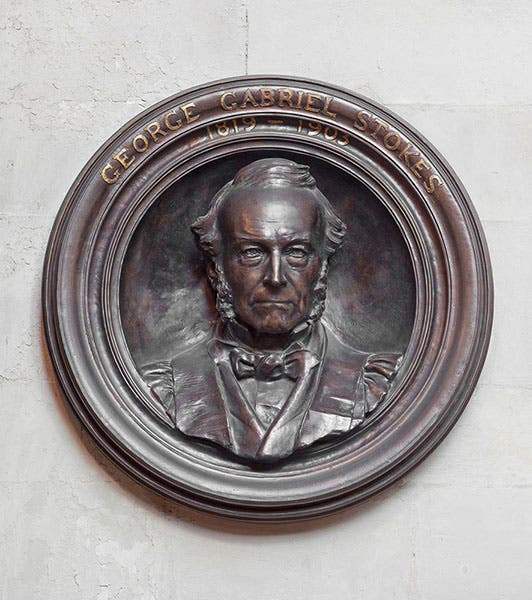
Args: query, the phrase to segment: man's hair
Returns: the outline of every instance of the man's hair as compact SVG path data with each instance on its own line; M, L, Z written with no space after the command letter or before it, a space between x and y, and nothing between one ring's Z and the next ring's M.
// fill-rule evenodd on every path
M326 258L330 256L342 245L346 230L346 226L335 213L326 197L319 190L308 166L296 163L290 160L281 158L268 158L255 161L239 170L233 179L221 188L212 199L208 212L199 218L192 224L191 229L196 236L198 244L203 251L211 257L216 257L220 250L221 235L218 225L218 218L220 210L227 197L240 190L253 187L270 188L291 187L311 190L316 200L320 215L324 222L325 236L325 242L324 247Z

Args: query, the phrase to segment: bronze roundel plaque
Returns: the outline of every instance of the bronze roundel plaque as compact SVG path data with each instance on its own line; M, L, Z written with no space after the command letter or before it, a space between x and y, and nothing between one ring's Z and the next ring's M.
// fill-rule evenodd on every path
M81 421L109 456L135 478L163 494L197 508L232 517L268 521L303 519L326 514L364 499L401 477L439 443L460 415L474 388L487 350L492 316L492 285L488 255L482 231L468 196L447 163L421 135L386 109L354 93L319 82L271 76L224 80L182 92L145 111L108 140L80 173L61 208L50 239L45 265L43 302L48 346L61 386Z

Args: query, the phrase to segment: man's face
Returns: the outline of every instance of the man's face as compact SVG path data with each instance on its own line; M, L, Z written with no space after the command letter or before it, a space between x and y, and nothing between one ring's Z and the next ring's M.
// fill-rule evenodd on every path
M223 269L233 297L233 307L239 321L258 333L277 334L287 334L307 318L312 307L313 291L320 272L321 262L320 255L324 232L320 222L316 199L311 191L305 189L277 188L250 188L235 193L225 201L221 211L219 223L222 235L222 253Z

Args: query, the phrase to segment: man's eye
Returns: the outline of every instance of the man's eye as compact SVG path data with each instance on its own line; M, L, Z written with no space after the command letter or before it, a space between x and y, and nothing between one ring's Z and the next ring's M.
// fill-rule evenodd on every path
M299 258L304 258L307 256L307 252L304 249L300 248L289 248L287 252L288 256L298 259Z
M241 251L241 256L244 258L252 259L261 257L262 255L262 251L258 248L249 248Z

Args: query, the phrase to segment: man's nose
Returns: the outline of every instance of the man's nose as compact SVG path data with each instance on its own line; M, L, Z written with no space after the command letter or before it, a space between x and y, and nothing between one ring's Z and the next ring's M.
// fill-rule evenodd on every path
M274 250L271 254L270 258L269 265L265 278L265 283L273 287L281 287L286 285L287 281L284 273L284 269L282 261L281 252Z

